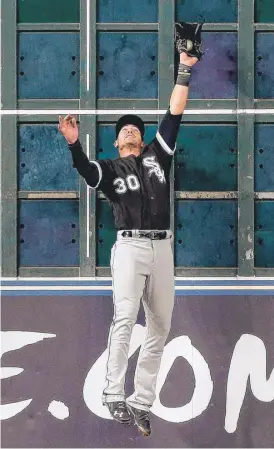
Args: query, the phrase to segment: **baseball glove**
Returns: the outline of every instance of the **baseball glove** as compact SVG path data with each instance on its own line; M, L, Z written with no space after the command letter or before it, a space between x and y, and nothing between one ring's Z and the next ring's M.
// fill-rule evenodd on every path
M202 46L201 41L201 32L203 23L195 23L179 22L175 24L175 36L174 36L176 48L179 54L185 52L188 56L193 57L197 57L199 61L202 57L204 53L203 54L201 47Z

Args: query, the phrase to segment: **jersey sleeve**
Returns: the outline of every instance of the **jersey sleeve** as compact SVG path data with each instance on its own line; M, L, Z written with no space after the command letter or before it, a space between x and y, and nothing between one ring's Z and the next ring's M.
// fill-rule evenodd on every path
M84 152L81 144L79 140L72 145L68 145L71 152L73 161L73 165L77 170L80 175L84 178L87 184L91 187L95 189L99 187L104 191L115 176L115 170L114 166L113 161L107 159L98 161L90 161L87 156Z
M178 115L171 115L169 108L161 123L158 131L156 135L156 139L160 145L161 149L168 155L173 156L176 148L176 142L181 122L182 114Z

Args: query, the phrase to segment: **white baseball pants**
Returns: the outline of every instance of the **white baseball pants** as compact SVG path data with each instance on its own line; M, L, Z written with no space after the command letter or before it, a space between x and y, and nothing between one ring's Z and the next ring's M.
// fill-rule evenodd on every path
M140 350L134 379L135 391L126 401L135 408L147 410L151 407L155 399L156 382L165 343L169 333L174 303L174 266L172 248L172 233L168 230L168 237L163 240L152 240L147 238L129 237L123 238L119 230L117 240L111 251L111 265L113 281L113 292L114 314L108 340L108 357L106 371L106 385L103 395L103 401L108 402L125 400L124 384L128 361L129 344L133 327L136 321L142 298L146 319L146 330L144 343Z

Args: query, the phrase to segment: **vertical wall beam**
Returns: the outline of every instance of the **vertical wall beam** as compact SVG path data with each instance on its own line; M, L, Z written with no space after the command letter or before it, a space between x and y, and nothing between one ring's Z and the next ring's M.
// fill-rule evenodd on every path
M254 276L254 115L241 115L238 115L238 189L239 196L238 201L238 276ZM238 7L239 32L238 33L238 109L254 108L254 0L239 0Z
M162 110L168 108L171 94L174 83L174 29L175 7L175 2L172 0L159 0L158 20L159 24L158 48L159 74L158 73L159 82L158 89L159 87L158 96L158 108ZM174 233L174 161L172 165L170 177L171 181L170 186L170 205L171 229ZM162 116L159 116L159 123L162 118Z
M81 44L81 62L80 109L96 109L96 9L96 1L92 0L81 0L80 38ZM95 276L96 268L96 192L88 187L82 178L80 181L80 203L79 207L80 233L80 276ZM81 116L80 129L80 136L83 147L90 160L96 159L96 115L90 116Z
M1 275L7 277L17 277L17 115L1 116L1 206L1 262L2 268ZM1 68L2 73L1 86L1 108L15 110L17 105L16 55L17 48L16 43L17 39L16 24L16 0L11 0L7 1L3 1L1 7Z

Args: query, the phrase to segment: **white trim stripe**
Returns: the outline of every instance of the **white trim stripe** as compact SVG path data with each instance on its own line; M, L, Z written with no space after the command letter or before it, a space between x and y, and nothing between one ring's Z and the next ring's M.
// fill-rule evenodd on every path
M171 149L166 143L163 138L157 130L156 137L161 146L164 150L166 152L170 155L174 155L175 150L176 149L172 150Z
M73 115L124 115L129 113L133 113L139 115L156 115L160 114L163 115L166 113L166 109L162 110L154 109L120 109L77 109L73 110L65 109L15 109L13 110L5 109L0 110L0 115L6 116L7 115L52 115L67 114L69 113ZM265 109L185 109L183 115L243 115L256 115L265 114L274 115L274 109Z
M86 191L86 254L88 259L90 256L90 240L89 236L90 226L90 189L88 185L87 184ZM86 134L86 151L88 159L89 159L90 149L90 138L89 134Z
M61 291L73 291L77 290L82 291L91 291L96 290L109 291L113 290L111 285L107 286L65 286L34 286L30 285L28 286L4 286L0 288L1 291ZM251 285L244 285L236 286L238 285L230 286L232 285L222 286L206 286L190 285L185 286L175 286L175 291L192 291L190 290L199 291L216 291L220 290L225 291L231 291L238 290L236 291L246 290L250 290L254 291L258 290L271 291L274 293L274 289L273 286L259 285L249 286Z
M98 282L103 281L111 281L111 276L93 277L39 277L19 277L0 277L0 282L7 281L13 282L14 281L42 281L40 282L54 281L58 282L61 281L70 281L74 282L89 281L94 281ZM267 281L274 281L274 276L248 277L241 276L237 276L203 277L195 277L177 276L174 277L175 281L194 281L198 283L201 281L227 281L231 282L234 281L242 281L257 282L266 280Z
M99 173L99 180L95 187L91 187L94 189L96 189L99 185L102 179L102 169L100 165L97 161L92 160L92 161L89 162L92 163L96 165Z

